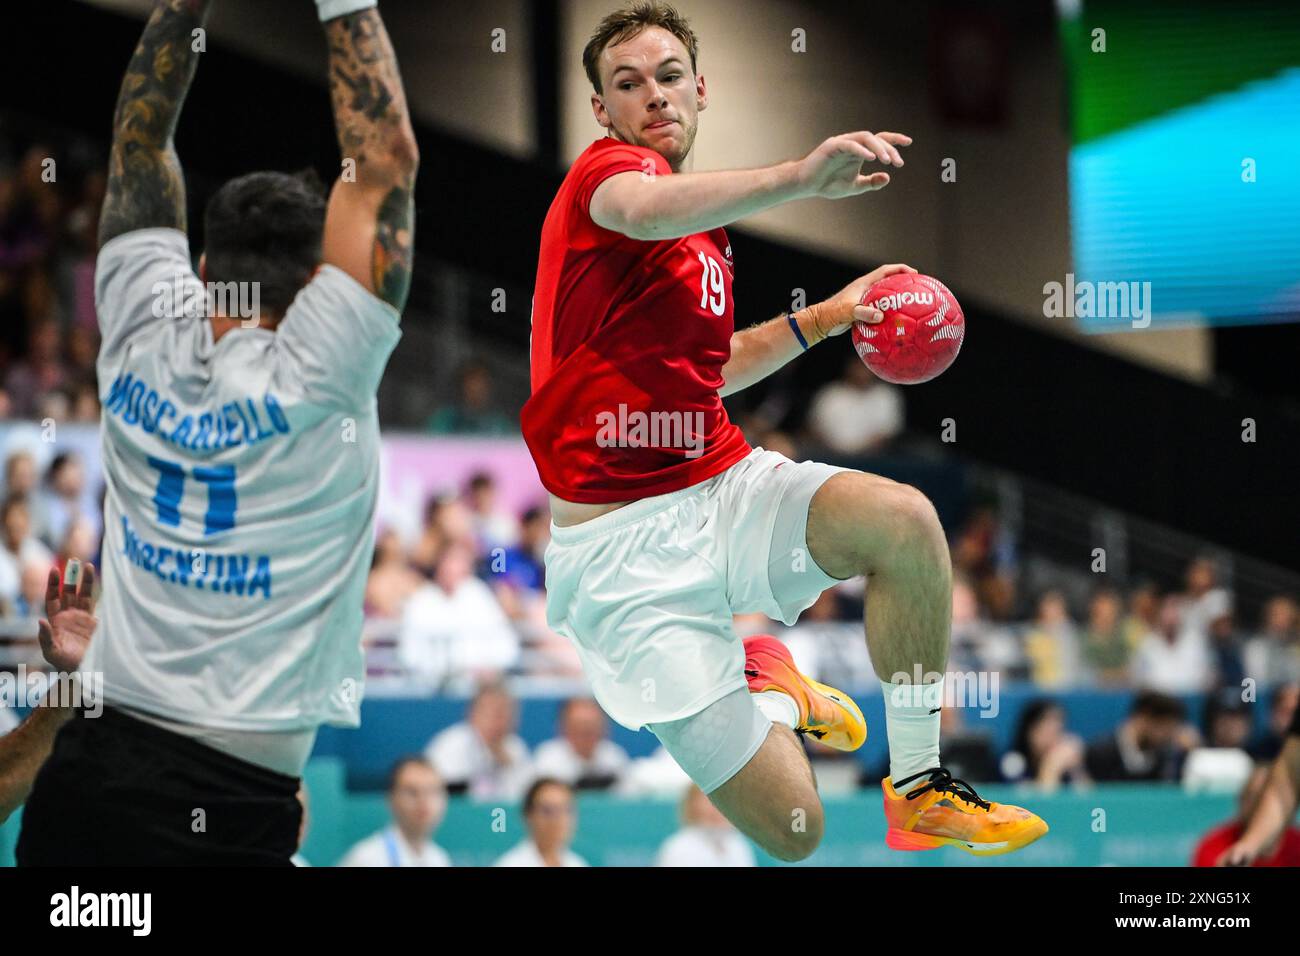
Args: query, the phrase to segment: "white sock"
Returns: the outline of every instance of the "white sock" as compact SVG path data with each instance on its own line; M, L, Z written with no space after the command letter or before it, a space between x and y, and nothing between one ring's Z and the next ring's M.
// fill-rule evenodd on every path
M774 723L782 724L794 730L799 721L799 712L797 703L791 696L781 691L769 689L758 693L752 694L752 698L762 714Z
M939 766L940 710L943 698L943 677L936 682L924 685L898 684L880 681L884 697L887 735L890 755L890 779L896 782ZM908 789L925 781L917 780L908 785Z

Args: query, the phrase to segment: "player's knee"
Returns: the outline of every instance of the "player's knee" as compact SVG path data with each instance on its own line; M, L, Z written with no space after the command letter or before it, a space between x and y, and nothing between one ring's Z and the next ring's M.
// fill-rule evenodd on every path
M812 800L809 806L792 808L787 819L781 821L769 833L764 847L770 855L785 862L797 862L808 858L820 844L824 830L824 816L820 801Z
M891 491L890 508L895 525L895 534L899 545L915 552L929 553L946 558L947 554L946 536L934 506L927 496L913 486L898 483Z

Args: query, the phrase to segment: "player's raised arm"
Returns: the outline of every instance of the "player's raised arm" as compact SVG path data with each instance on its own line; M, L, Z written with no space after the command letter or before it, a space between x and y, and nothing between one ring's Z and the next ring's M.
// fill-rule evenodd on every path
M330 193L323 238L323 260L346 272L400 312L409 293L414 237L414 187L419 155L394 52L374 0L317 0L329 44L329 80L339 143L343 159L343 171Z
M184 181L173 138L182 106L196 70L199 55L195 35L207 16L211 0L158 0L124 76L116 107L108 176L98 238L100 247L118 235L148 227L186 228L186 201Z
M904 163L897 147L911 144L911 138L901 133L860 131L828 138L803 159L757 169L716 171L663 176L647 176L637 172L622 172L608 178L593 193L590 206L591 217L598 225L636 239L660 241L714 229L785 202L814 197L838 199L880 189L891 181L887 172L863 173L863 163L874 162L901 167Z

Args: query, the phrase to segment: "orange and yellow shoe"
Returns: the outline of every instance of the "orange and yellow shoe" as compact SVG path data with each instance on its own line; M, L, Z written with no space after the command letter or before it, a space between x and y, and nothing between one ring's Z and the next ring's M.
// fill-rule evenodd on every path
M774 636L760 635L745 639L745 672L751 694L775 689L793 698L799 710L799 722L795 732L810 735L829 747L844 751L856 750L865 742L867 734L866 722L859 707L849 696L840 691L812 680L799 672L787 647Z
M1031 812L1020 807L982 800L965 781L953 779L947 770L932 769L899 782L905 793L900 794L889 777L882 781L885 814L888 824L886 844L896 850L911 851L928 850L949 844L977 856L990 856L1013 852L1033 842L1049 831L1046 822Z

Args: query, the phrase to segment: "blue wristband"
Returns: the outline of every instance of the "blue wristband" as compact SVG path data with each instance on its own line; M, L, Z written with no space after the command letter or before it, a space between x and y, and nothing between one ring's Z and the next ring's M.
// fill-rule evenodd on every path
M804 351L807 351L810 347L799 326L792 312L787 312L786 316L793 332L796 338Z

